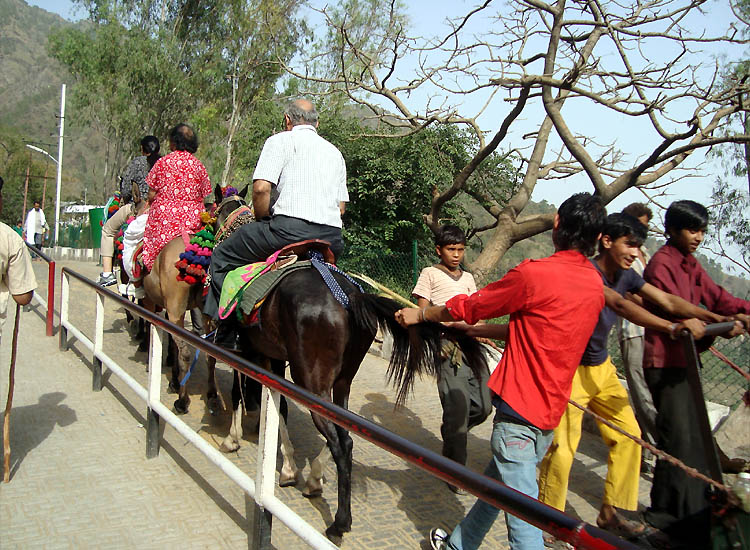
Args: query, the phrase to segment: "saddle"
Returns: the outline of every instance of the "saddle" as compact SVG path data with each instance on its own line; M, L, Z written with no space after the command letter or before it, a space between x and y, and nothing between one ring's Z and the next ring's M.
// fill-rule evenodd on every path
M324 261L333 265L335 258L330 248L330 243L317 239L311 239L287 245L267 258L264 262L257 262L240 267L229 272L223 282L219 304L219 319L225 319L236 310L237 306L241 304L241 310L246 313L258 308L267 294L280 282L281 278L297 268L310 268L310 261L297 261L301 258L307 258L311 252L319 252L323 257Z
M311 239L287 245L278 252L278 257L290 256L293 255L299 258L306 258L311 251L317 251L321 253L325 262L331 264L335 264L335 257L330 248L330 243L324 240L316 239Z

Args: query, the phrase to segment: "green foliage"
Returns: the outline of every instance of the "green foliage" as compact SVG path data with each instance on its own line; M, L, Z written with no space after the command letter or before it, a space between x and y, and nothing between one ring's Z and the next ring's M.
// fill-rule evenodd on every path
M418 134L396 138L362 137L364 129L355 119L336 113L322 116L320 133L341 149L347 165L347 181L350 199L345 216L345 237L350 246L381 249L385 252L410 252L413 239L431 248L432 236L422 220L422 212L428 211L434 189L450 186L451 175L470 153L470 144L465 136L453 127L435 127ZM445 210L447 220L464 224L466 218L459 206L452 206Z
M3 192L3 206L0 221L12 226L19 220L25 221L24 199L27 169L30 175L28 187L26 211L32 208L34 199L41 201L44 187L43 175L45 171L45 162L40 155L34 154L26 147L20 135L13 129L0 125L0 164L3 168L2 176L4 180ZM54 220L54 201L55 187L54 182L55 166L51 165L45 200L45 214L49 224L52 225Z

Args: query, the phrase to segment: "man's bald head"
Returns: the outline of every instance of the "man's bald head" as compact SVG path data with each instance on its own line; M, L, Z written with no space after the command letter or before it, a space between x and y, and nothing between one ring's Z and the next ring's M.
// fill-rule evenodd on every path
M317 126L318 122L318 114L313 103L305 99L297 99L289 104L285 110L284 114L289 120L292 126L304 124L307 125Z

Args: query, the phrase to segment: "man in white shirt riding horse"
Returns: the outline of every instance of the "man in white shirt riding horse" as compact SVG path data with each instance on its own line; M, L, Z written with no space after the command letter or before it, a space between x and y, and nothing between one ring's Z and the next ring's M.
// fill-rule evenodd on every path
M299 99L289 104L284 113L285 131L275 134L266 140L253 175L253 208L257 222L243 225L214 249L211 260L211 285L203 312L214 318L218 318L218 304L224 279L227 273L249 263L261 261L288 244L310 239L321 239L329 242L334 255L338 257L343 250L342 227L342 214L349 199L346 184L346 166L340 151L317 133L318 115L314 106L309 100ZM223 322L224 328L217 333L216 341L229 349L236 349L235 335ZM274 186L279 195L271 209L271 192Z

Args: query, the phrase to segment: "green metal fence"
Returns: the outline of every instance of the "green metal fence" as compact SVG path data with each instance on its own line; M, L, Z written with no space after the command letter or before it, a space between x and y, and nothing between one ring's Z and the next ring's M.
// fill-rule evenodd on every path
M721 359L709 351L705 351L700 357L702 365L701 378L706 400L728 406L733 409L737 407L741 401L743 393L750 389L750 383ZM750 358L750 338L747 334L730 339L718 338L714 341L713 347L748 373L748 358ZM622 361L616 331L612 330L609 336L608 347L610 355L621 377L625 379Z
M61 225L59 234L58 245L63 247L78 248L92 248L92 242L91 229L89 223L83 223L73 222Z
M381 251L362 247L351 247L347 249L337 263L344 270L351 273L359 273L364 274L389 288L404 297L411 298L411 292L422 268L431 265L434 261L421 256L417 253L416 244L412 244L412 251L398 254L386 254Z

